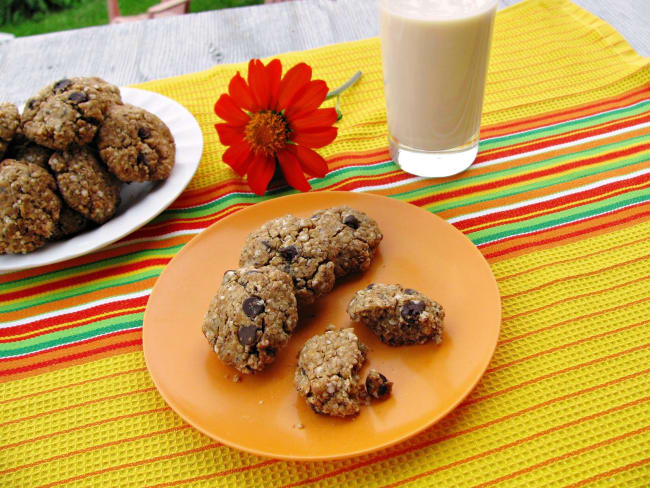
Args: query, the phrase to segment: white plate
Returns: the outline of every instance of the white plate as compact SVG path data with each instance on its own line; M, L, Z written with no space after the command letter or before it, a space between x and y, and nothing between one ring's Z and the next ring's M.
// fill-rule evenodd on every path
M0 255L0 272L14 271L58 262L85 254L103 247L116 241L144 225L158 215L174 201L187 186L197 169L202 155L203 141L201 130L195 118L184 107L167 97L153 92L123 86L120 90L124 102L141 107L158 116L169 128L174 138L176 146L176 155L175 164L169 178L165 181L153 183L137 183L123 184L121 192L121 205L112 219L98 227L66 240L47 244L36 251L23 255Z

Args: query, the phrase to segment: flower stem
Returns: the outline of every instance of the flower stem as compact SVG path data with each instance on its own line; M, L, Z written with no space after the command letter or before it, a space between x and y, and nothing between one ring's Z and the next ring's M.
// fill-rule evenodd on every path
M343 92L352 86L360 79L362 75L362 71L357 71L347 82L335 89L329 92L326 96L325 100L332 99L330 98L336 97L336 105L337 121L341 119L343 115L340 109L340 98Z
M357 71L347 82L337 88L333 90L328 93L325 99L327 100L332 98L336 96L336 97L340 96L343 92L352 86L360 79L362 75L362 71Z

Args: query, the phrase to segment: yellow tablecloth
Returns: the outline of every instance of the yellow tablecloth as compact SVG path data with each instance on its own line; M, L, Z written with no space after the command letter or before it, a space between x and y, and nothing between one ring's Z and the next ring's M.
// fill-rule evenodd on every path
M650 480L650 68L610 26L566 0L530 0L498 13L477 162L465 173L445 180L425 180L402 173L389 159L378 39L280 55L285 67L303 60L313 66L315 76L336 87L361 68L364 79L343 96L339 138L322 152L332 169L325 178L311 180L315 189L370 191L417 204L447 219L472 239L489 261L502 293L503 325L498 347L487 373L469 397L440 423L402 444L365 456L336 462L300 463L260 458L220 445L187 425L162 401L145 368L141 340L142 317L150 290L166 263L194 234L227 215L261 200L221 160L223 149L214 130L213 104L241 65L215 67L207 71L140 85L177 100L191 111L203 129L205 150L198 172L183 195L155 221L109 248L63 263L0 276L0 485L10 487L57 486L395 486L580 485L647 486ZM286 187L274 187L265 198L289 193Z

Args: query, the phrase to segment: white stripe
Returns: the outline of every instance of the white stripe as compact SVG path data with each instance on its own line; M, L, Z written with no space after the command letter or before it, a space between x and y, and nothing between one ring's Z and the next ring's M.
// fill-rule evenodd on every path
M21 357L35 354L43 352L50 350L68 346L83 342L92 340L96 338L125 331L139 330L142 326L131 327L133 328L122 329L117 331L107 332L91 337L86 338L71 342L57 345L25 353L14 355L5 356L1 359L8 359Z
M114 297L103 299L77 306L71 307L53 312L50 312L23 319L2 323L0 325L0 329L8 328L35 322L49 318L84 310L109 303L147 296L151 293L151 289L147 289L145 290L129 294L119 295Z
M468 214L462 215L448 219L450 223L458 222L499 212L511 210L548 201L563 197L569 195L589 190L610 184L616 182L634 178L641 175L650 174L650 168L646 168L635 172L620 176L613 177L586 185L568 190L541 197L531 199L504 206L487 209Z
M541 154L555 150L575 146L594 141L633 131L638 129L650 127L650 122L643 123L594 136L584 138L562 144L554 145L539 149L518 154L490 160L480 163L472 165L471 168L480 168L535 155Z
M510 133L506 135L494 136L495 137L480 140L489 141L496 140L502 138L507 138L515 135L519 135L542 130L565 124L587 120L607 114L611 114L628 110L641 105L647 103L650 99L644 99L634 104L620 108L613 109L595 114L585 116L567 121L559 122L531 129L527 129L522 131Z
M597 214L593 214L586 217L568 222L565 222L535 230L513 234L490 241L483 242L477 246L482 246L490 244L515 237L523 236L532 234L563 226L569 224L574 224L595 217L610 214L635 205L638 205L638 202L615 208L614 210L609 210Z
M200 233L204 228L200 229L192 229L188 230L176 231L151 237L140 238L128 240L121 240L116 243L106 247L104 250L110 249L114 249L137 243L150 242L159 241L178 236L187 235L194 235Z

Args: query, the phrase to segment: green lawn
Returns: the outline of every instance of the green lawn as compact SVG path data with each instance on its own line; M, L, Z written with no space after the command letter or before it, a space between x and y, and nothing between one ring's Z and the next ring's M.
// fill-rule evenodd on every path
M16 36L25 36L106 24L108 23L106 0L81 0L79 4L72 8L11 24L0 25L0 32L12 33ZM232 7L238 7L248 5L261 4L264 0L193 0L191 4L191 12L197 12ZM130 15L143 12L151 6L159 2L161 0L119 0L120 8L122 15Z

